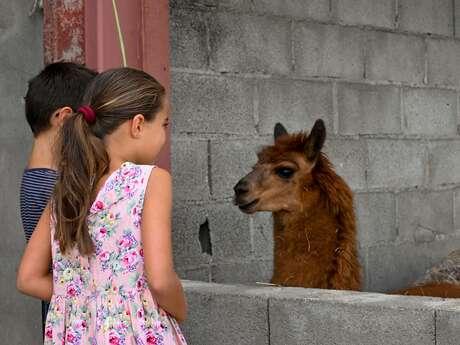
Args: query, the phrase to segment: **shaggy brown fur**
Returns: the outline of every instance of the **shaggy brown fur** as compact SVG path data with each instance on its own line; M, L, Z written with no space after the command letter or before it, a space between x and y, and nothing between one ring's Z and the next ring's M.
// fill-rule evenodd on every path
M266 147L259 153L259 159L254 169L235 186L235 203L243 212L250 213L261 211L271 211L274 219L274 271L271 283L288 286L350 290L361 290L361 270L357 255L355 217L353 207L352 192L342 178L335 173L329 160L321 151L325 138L325 125L319 119L309 135L302 133L290 135L279 124L275 134L276 140L275 145Z
M389 293L391 294L400 295L419 296L449 298L460 298L460 285L452 283L446 282L432 282L428 283L414 286L410 288L396 291Z

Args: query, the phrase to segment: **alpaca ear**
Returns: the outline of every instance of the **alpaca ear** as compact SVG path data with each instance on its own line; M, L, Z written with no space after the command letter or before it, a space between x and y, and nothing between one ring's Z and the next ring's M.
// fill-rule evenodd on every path
M274 128L274 137L275 141L280 137L286 135L288 135L288 133L284 126L280 123L276 123L275 127Z
M319 119L315 123L309 135L307 143L305 149L306 158L310 161L315 161L318 156L324 144L326 137L326 130L325 125L323 120Z

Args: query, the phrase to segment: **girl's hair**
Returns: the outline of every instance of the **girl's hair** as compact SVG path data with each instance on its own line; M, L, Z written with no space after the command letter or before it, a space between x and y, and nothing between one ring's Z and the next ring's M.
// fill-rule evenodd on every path
M55 219L55 238L59 243L60 249L64 253L76 246L82 255L91 255L94 251L94 245L88 230L86 219L93 200L97 183L108 170L109 164L109 157L103 142L105 136L115 131L121 124L139 114L143 114L147 121L153 120L156 114L161 110L165 93L164 87L156 80L145 72L130 68L117 68L102 73L95 77L88 87L83 98L84 104L90 107L95 114L95 121L88 122L85 118L83 113L79 112L65 121L60 133L60 140L57 155L59 160L58 167L59 175L52 202Z

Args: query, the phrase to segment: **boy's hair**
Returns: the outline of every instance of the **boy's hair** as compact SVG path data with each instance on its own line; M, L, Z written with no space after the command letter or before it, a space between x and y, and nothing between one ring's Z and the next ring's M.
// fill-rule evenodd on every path
M103 72L94 78L86 90L83 100L89 111L94 115L90 122L85 118L84 109L80 109L75 115L70 117L64 124L61 131L58 149L59 162L58 169L58 180L54 192L52 204L56 222L55 238L59 241L60 248L63 253L67 253L71 248L76 247L82 255L91 255L94 251L94 245L88 230L86 219L95 193L96 184L109 169L109 157L103 141L104 137L116 130L119 126L133 118L138 114L142 114L147 121L152 121L163 106L163 99L165 95L165 88L154 78L145 72L130 68L118 68Z
M25 99L25 111L27 121L35 137L36 136L51 127L50 119L52 114L58 109L66 106L71 107L73 111L77 111L77 107L81 105L83 94L89 82L98 74L82 65L70 62L57 62L48 65L36 76L31 79L28 84L28 90Z

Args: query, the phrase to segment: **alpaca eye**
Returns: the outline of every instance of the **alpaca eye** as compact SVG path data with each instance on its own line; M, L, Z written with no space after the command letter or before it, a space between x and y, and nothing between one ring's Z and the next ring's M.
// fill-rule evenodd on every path
M293 175L294 171L293 169L284 167L279 168L275 169L275 173L280 177L284 179L288 179Z

